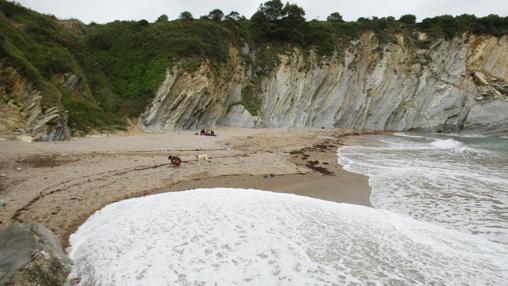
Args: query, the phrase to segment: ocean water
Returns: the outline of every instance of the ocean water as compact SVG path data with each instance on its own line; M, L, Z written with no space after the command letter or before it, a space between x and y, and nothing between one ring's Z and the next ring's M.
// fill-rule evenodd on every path
M395 136L380 137L366 146L347 146L339 149L339 162L348 170L369 176L372 189L371 201L374 207L409 216L417 220L428 222L461 232L472 237L479 237L508 246L508 138L474 136L464 137L454 135L450 136L431 134L410 134L400 133Z
M108 205L89 218L70 238L70 256L75 263L70 277L81 277L79 285L474 285L505 285L508 280L508 252L505 246L481 237L464 236L461 232L436 224L419 221L390 211L348 204L340 204L294 195L242 189L199 189L191 191L168 193L126 200Z

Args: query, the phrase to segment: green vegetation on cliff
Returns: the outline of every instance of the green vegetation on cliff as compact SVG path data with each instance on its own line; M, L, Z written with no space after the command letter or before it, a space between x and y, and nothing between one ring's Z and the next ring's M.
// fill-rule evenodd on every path
M453 17L448 15L425 19L417 23L414 15L405 15L396 21L394 17L363 19L346 23L338 12L331 13L326 21L306 21L304 9L296 5L275 0L264 2L249 20L233 11L227 15L217 8L199 19L195 19L190 12L183 12L179 19L171 21L164 14L153 23L145 21L117 21L106 24L83 24L76 20L59 20L52 16L43 15L11 2L0 0L0 67L11 66L31 82L41 91L43 108L57 106L69 112L70 127L75 130L123 128L126 118L139 116L153 97L155 91L164 78L167 68L176 64L188 72L196 69L203 61L207 61L218 70L227 63L230 47L242 48L247 44L255 54L254 58L246 56L245 61L252 66L253 74L252 82L245 87L242 103L253 113L257 113L256 83L278 64L278 54L296 47L306 51L313 49L323 58L329 57L366 31L373 31L380 42L392 41L395 34L404 34L411 38L415 31L424 32L430 37L427 42L441 38L450 39L466 32L499 36L508 34L508 18L494 15L480 18L470 15ZM72 90L66 88L61 76L70 74L79 76L79 85ZM414 43L422 47L427 44L415 39Z
M91 69L94 65L91 57L84 45L84 37L79 34L64 28L63 23L55 18L37 13L10 2L0 1L0 65L14 67L20 74L31 82L35 88L41 91L43 109L55 106L68 110L71 118L70 126L77 130L110 125L115 121L108 118L104 110L95 103L94 94L89 88L90 84L89 79L98 71ZM57 77L65 73L72 73L80 77L82 90L79 96L71 96L59 83ZM119 119L118 123L123 123Z
M86 48L94 58L98 67L105 75L110 87L111 95L98 93L99 100L103 103L103 107L116 113L122 113L128 116L137 116L142 109L152 97L154 91L164 78L165 71L170 65L178 63L182 59L187 58L186 67L191 69L197 66L202 59L208 59L217 62L225 62L227 59L229 43L234 43L235 37L231 30L213 21L206 20L192 21L167 21L162 20L149 25L146 21L132 22L115 22L105 25L91 25L84 39Z

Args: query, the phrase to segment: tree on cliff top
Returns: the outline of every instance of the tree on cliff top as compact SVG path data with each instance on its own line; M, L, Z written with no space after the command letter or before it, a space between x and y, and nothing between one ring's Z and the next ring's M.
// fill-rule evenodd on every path
M164 15L159 16L157 20L155 21L159 23L162 22L168 22L168 20L169 20L167 15L163 14Z
M257 12L251 17L251 25L255 38L261 41L285 41L303 43L305 26L307 24L304 17L305 11L300 7L295 4L286 3L284 6L280 0L272 0L261 4Z
M245 17L241 16L238 12L234 11L231 12L224 18L228 20L238 21L245 20Z
M219 21L223 20L224 16L224 13L219 9L215 9L211 11L210 11L208 15L208 16L205 17L207 18L215 21Z
M336 23L343 23L344 21L341 14L337 12L333 12L335 13L331 13L327 18L328 23L329 22Z
M407 24L415 24L416 22L416 17L415 15L407 14L405 15L404 15L399 18L399 22L401 22Z
M181 13L179 17L179 20L182 20L187 21L192 20L194 19L192 14L190 12L186 11L185 11Z

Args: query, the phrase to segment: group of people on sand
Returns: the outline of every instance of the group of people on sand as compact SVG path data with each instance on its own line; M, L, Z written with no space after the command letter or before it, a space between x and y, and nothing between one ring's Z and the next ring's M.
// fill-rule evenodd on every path
M167 157L170 162L169 166L172 167L180 167L182 161L180 157L171 155ZM199 134L200 136L216 136L214 130L210 128L205 128L207 129L201 129L200 133ZM202 161L206 162L209 162L209 158L207 154L199 154L196 152L195 156L198 163L199 165ZM196 135L198 135L198 134L197 132Z
M211 128L207 128L205 129L201 129L200 134L198 135L205 136L216 136L214 130L210 129Z

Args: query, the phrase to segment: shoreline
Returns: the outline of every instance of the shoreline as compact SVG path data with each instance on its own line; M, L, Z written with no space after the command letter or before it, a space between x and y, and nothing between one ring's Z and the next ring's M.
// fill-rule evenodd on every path
M250 174L227 175L189 180L183 180L165 188L162 192L174 192L200 188L230 188L255 189L283 193L289 193L339 203L349 203L372 207L370 200L370 187L368 183L368 177L345 170L337 161L337 154L336 150L346 144L326 142L329 144L323 149L323 143L297 150L290 151L288 160L297 166L309 168L309 173L277 174L250 175ZM367 179L367 184L359 183Z
M2 159L0 163L0 199L7 205L0 209L0 227L14 221L25 223L41 223L54 232L66 248L69 238L88 217L108 204L125 199L160 193L200 188L226 187L247 188L289 193L341 203L350 203L370 206L370 188L367 177L344 170L337 162L337 149L351 142L349 138L354 136L379 133L342 130L293 129L288 130L272 129L217 129L219 137L207 138L193 135L192 131L170 132L163 134L140 134L132 136L107 136L103 138L85 138L63 143L40 143L0 142ZM168 168L167 154L176 154L182 157L184 164L181 168ZM195 152L206 153L212 158L210 163L196 164L193 156Z

